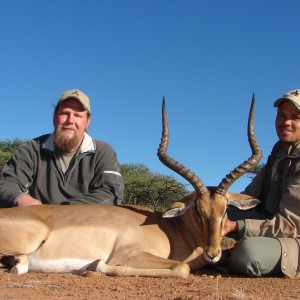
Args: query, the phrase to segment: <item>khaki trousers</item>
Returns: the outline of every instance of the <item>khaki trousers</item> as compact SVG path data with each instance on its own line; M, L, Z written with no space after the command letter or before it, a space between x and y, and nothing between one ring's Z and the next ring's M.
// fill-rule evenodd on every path
M238 240L236 245L231 252L227 266L230 273L235 273L245 275L252 277L282 275L281 266L281 245L276 238L266 237L243 237ZM233 221L247 219L266 219L267 216L253 209L246 211L241 211L235 208L228 208L228 218ZM230 236L237 239L237 235L233 236Z

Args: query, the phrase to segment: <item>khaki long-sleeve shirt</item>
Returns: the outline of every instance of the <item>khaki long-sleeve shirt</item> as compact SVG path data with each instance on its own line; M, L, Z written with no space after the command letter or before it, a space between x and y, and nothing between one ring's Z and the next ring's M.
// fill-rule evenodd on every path
M281 267L284 274L290 277L300 277L300 259L299 255L300 241L300 142L293 145L286 152L279 141L274 147L267 164L248 186L244 192L262 201L261 210L270 215L270 218L264 220L248 219L245 220L244 234L249 237L258 236L274 237L278 239L282 247L282 258Z

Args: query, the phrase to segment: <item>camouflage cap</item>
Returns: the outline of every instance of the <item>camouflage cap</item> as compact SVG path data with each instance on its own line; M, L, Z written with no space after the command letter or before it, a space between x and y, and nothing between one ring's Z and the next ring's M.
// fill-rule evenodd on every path
M73 98L77 99L82 105L87 112L90 113L90 104L89 97L81 91L77 89L74 89L63 92L62 94L58 101L57 105L58 105L62 102L68 99Z
M283 101L287 100L291 102L300 110L300 89L298 89L288 92L274 102L274 107L278 107Z

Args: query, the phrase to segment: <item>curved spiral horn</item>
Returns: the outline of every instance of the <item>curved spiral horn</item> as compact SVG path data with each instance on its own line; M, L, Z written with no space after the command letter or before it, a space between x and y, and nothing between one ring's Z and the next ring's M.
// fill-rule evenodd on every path
M262 156L262 152L257 142L254 131L254 116L255 100L255 96L253 92L252 101L248 121L248 139L252 152L252 156L247 160L241 164L223 178L221 182L216 189L216 193L220 194L224 196L228 190L231 185L239 178L250 170L258 164Z
M163 125L161 142L158 150L157 154L161 162L166 166L181 176L189 182L193 186L195 190L197 195L202 195L208 193L209 191L203 183L196 174L192 172L184 166L170 157L169 157L167 153L169 134L167 117L165 105L165 98L163 98L162 109L162 123Z

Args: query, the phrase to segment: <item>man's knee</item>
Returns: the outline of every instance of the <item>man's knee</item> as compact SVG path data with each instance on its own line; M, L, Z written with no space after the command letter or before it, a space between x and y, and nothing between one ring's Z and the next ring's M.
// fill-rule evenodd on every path
M230 258L229 267L231 272L246 275L252 277L260 277L264 275L274 275L280 273L281 247L279 241L273 238L257 237L250 238L245 238L239 241L236 246L233 250ZM272 249L271 254L270 249Z

